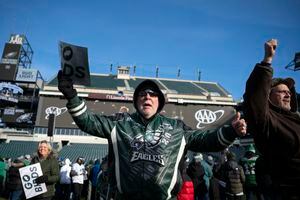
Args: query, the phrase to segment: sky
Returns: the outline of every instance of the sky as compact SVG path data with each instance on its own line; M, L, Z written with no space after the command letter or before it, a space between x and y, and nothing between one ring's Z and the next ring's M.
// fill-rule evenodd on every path
M113 73L116 74L117 65L136 66L136 75L155 77L157 66L159 70L158 76L162 78L176 78L184 80L196 80L200 77L201 81L217 82L231 94L235 100L240 100L243 96L246 81L255 64L263 59L264 51L264 42L272 38L278 39L279 43L273 63L275 77L293 77L296 82L296 90L300 92L300 71L286 70L285 66L293 60L296 52L300 52L300 0L254 0L250 1L234 0L137 0L87 0L83 1L67 0L0 0L0 51L2 51L11 34L24 34L34 51L31 68L39 70L46 82L55 76L60 68L60 60L58 48L59 41L61 41L88 48L89 65L91 73L110 74L110 65L113 64ZM181 75L177 78L179 69Z

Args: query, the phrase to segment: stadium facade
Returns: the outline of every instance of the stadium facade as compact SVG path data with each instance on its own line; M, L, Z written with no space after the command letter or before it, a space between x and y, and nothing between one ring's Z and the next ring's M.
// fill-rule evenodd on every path
M30 68L31 58L27 56L34 54L25 36L19 35L12 35L3 52L0 69L0 97L1 121L0 138L3 144L12 141L24 141L37 142L43 139L49 140L57 145L58 150L62 150L65 145L82 143L89 144L107 144L106 140L91 136L79 130L67 111L66 104L66 100L58 90L56 76L45 84L39 71ZM91 82L90 86L75 85L79 96L85 100L89 109L95 113L100 113L106 115L111 115L117 112L128 112L130 113L135 111L132 103L133 95L135 89L139 83L146 79L150 79L156 82L164 94L166 99L166 104L161 114L174 118L182 120L189 126L194 129L199 129L203 130L216 128L225 123L230 123L234 115L237 104L227 90L222 87L219 83L215 82L146 77L131 75L129 66L118 66L117 74L91 74ZM49 117L51 113L55 116L55 127L53 136L49 137ZM7 50L8 46L14 46L13 50ZM25 60L24 55L27 55Z

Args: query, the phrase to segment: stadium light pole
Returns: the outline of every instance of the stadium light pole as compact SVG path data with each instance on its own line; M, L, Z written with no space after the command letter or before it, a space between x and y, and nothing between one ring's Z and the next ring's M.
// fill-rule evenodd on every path
M295 57L294 58L285 68L288 69L295 71L296 71L300 70L300 52L296 52L298 53L295 53Z
M201 79L201 72L199 68L198 69L198 81L202 80Z
M182 69L178 68L177 78L179 79L181 74L181 70Z

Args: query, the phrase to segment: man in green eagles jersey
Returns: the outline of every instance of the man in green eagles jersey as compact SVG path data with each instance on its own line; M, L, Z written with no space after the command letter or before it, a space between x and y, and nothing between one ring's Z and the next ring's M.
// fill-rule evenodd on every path
M246 124L244 120L240 118L238 114L231 126L223 127L217 130L210 131L192 130L181 121L163 116L159 113L163 109L165 102L165 98L155 81L150 80L146 80L139 84L135 90L133 97L133 102L136 112L131 114L127 113L117 113L111 116L107 116L93 113L88 110L84 101L78 97L71 80L60 72L58 74L58 87L68 101L67 106L69 112L80 129L92 135L108 139L109 149L109 159L112 180L110 185L116 185L117 190L114 199L139 199L150 200L170 199L175 198L180 188L182 181L179 171L179 165L181 158L183 158L186 150L190 150L196 152L202 152L219 151L224 149L233 142L236 137L246 134Z

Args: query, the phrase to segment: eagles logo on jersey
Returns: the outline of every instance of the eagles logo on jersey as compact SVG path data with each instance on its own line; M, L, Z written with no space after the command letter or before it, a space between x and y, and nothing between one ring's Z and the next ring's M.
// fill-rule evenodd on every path
M155 131L150 129L146 131L144 138L142 134L140 134L133 139L131 143L131 147L135 148L137 150L141 149L143 146L144 145L149 148L153 148L159 144L160 143L162 143L166 145L168 144L171 138L171 134L167 132L169 131L167 130L171 130L174 128L169 124L163 124L157 129Z

